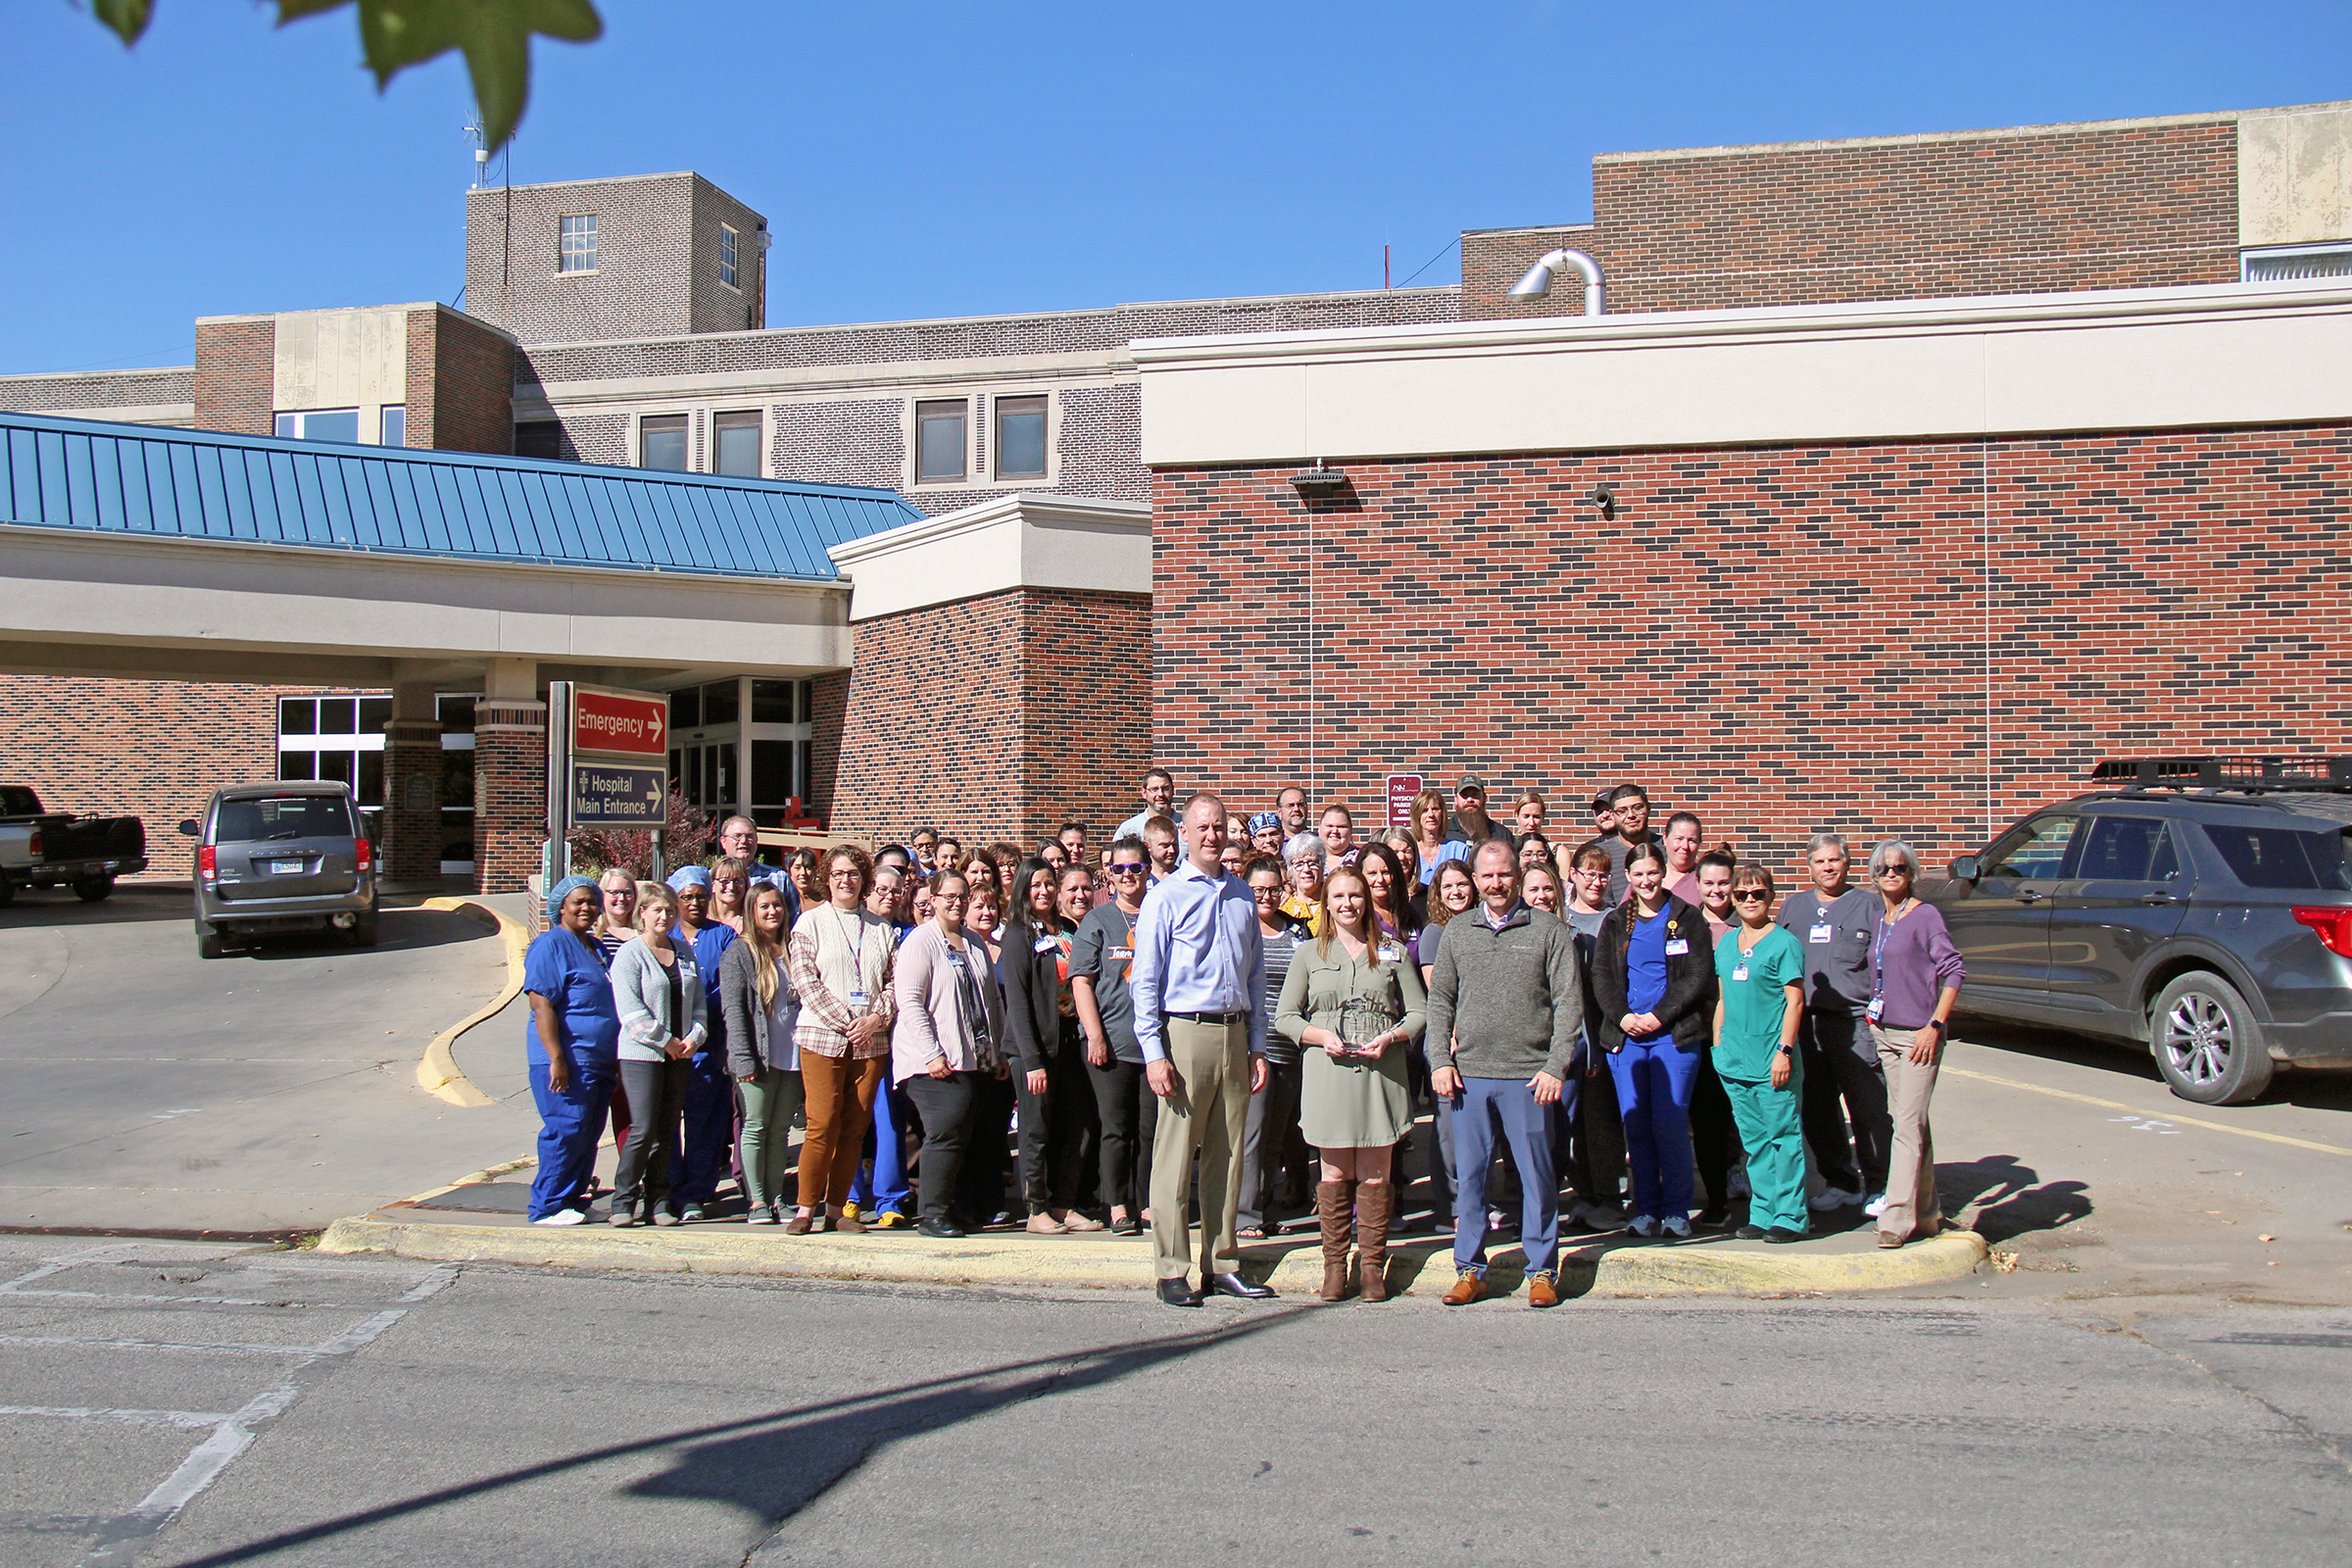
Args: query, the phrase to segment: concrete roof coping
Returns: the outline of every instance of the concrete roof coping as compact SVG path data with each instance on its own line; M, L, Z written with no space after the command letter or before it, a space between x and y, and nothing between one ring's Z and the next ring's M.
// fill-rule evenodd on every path
M510 330L445 303L436 301L422 301L363 306L324 308L200 317L195 319L197 325L279 319L294 317L365 314L379 312L412 312L428 310L458 318L520 346L520 340Z
M194 366L182 366L119 368L96 368L67 369L0 374L0 383L15 381L56 380L61 378L158 375L192 373Z
M468 187L467 198L503 196L508 190L522 191L607 184L682 179L699 179L717 188L711 181L693 171L674 171L612 176L595 176L581 179L541 181L517 185L503 184Z
M947 514L917 520L829 547L827 554L852 584L850 618L854 622L1021 588L1151 595L1152 564L1151 508L1148 503L1024 492L991 499Z
M2230 110L2084 122L1858 137L1606 153L1593 156L1593 165L1909 145L1944 142L1968 142L2128 129L2153 128L2236 122L2245 119L2352 110L2352 100L2262 109Z

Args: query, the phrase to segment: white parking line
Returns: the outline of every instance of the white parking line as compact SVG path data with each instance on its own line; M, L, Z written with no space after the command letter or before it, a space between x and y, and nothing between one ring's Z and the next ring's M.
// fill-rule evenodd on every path
M2183 1115L2172 1117L2166 1125L2184 1125L2317 1152L2352 1156L2352 1148L2200 1119ZM1942 1074L2061 1099L2095 1106L2139 1114L2135 1107L2117 1102L1946 1065L1941 1070Z
M71 1420L101 1420L200 1430L216 1428L234 1417L221 1413L89 1407L0 1406L0 1417L23 1417Z
M0 1334L0 1347L52 1348L81 1348L103 1349L140 1349L178 1352L263 1356L297 1357L315 1353L315 1347L303 1345L279 1345L181 1342L153 1342L137 1340L90 1337L13 1335Z

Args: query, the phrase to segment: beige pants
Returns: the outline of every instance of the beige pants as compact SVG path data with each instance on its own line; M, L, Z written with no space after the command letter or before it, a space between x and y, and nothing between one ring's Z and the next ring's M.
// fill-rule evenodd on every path
M1892 1133L1885 1206L1877 1223L1882 1234L1904 1239L1934 1236L1942 1228L1929 1111L1940 1062L1923 1066L1911 1062L1909 1053L1914 1043L1935 1031L1886 1028L1873 1024L1871 1033L1886 1079Z
M1247 1021L1213 1026L1171 1016L1162 1025L1168 1058L1183 1081L1176 1097L1160 1101L1154 1133L1150 1192L1156 1275L1162 1279L1186 1277L1194 1261L1189 1242L1188 1201L1194 1154L1200 1153L1201 1232L1200 1264L1203 1277L1240 1268L1237 1222L1250 1094L1250 1061Z

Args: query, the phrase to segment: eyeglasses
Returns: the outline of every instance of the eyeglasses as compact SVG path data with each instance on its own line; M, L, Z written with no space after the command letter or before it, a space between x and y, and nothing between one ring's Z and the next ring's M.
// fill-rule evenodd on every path
M1764 889L1741 889L1733 891L1730 896L1733 901L1741 903L1767 900L1771 895Z
M1107 868L1111 875L1139 875L1145 873L1146 865L1141 862L1118 862L1110 864Z
M935 905L961 905L967 902L967 895L959 893L950 894L948 892L930 895Z
M1898 876L1908 878L1914 875L1914 868L1905 864L1892 864L1883 867L1875 874L1880 877Z

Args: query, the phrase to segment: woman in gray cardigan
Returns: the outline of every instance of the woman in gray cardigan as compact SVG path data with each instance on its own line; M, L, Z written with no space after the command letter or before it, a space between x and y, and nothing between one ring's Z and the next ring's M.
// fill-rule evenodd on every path
M622 946L611 964L611 983L621 1027L617 1066L633 1113L628 1135L618 1153L610 1223L623 1227L635 1224L641 1211L648 1223L676 1224L676 1211L667 1205L667 1179L690 1070L689 1058L708 1037L705 984L692 951L672 943L670 931L677 918L675 900L666 887L644 893L636 911L638 935Z
M963 930L969 885L961 872L937 872L928 884L935 913L909 933L899 950L893 983L898 1005L893 1048L893 1079L912 1100L922 1119L919 1233L938 1240L960 1239L968 1233L956 1219L955 1204L964 1158L980 1116L1003 1102L989 1089L1009 1074L1004 1046L1007 1019L984 945ZM967 1216L975 1223L986 1223L988 1212Z
M746 1224L780 1223L792 1119L805 1102L795 1031L800 1005L790 978L787 951L789 913L782 892L768 882L753 886L745 906L743 940L729 946L720 962L719 991L727 1051L727 1070L736 1083L742 1121L737 1152L748 1205Z

